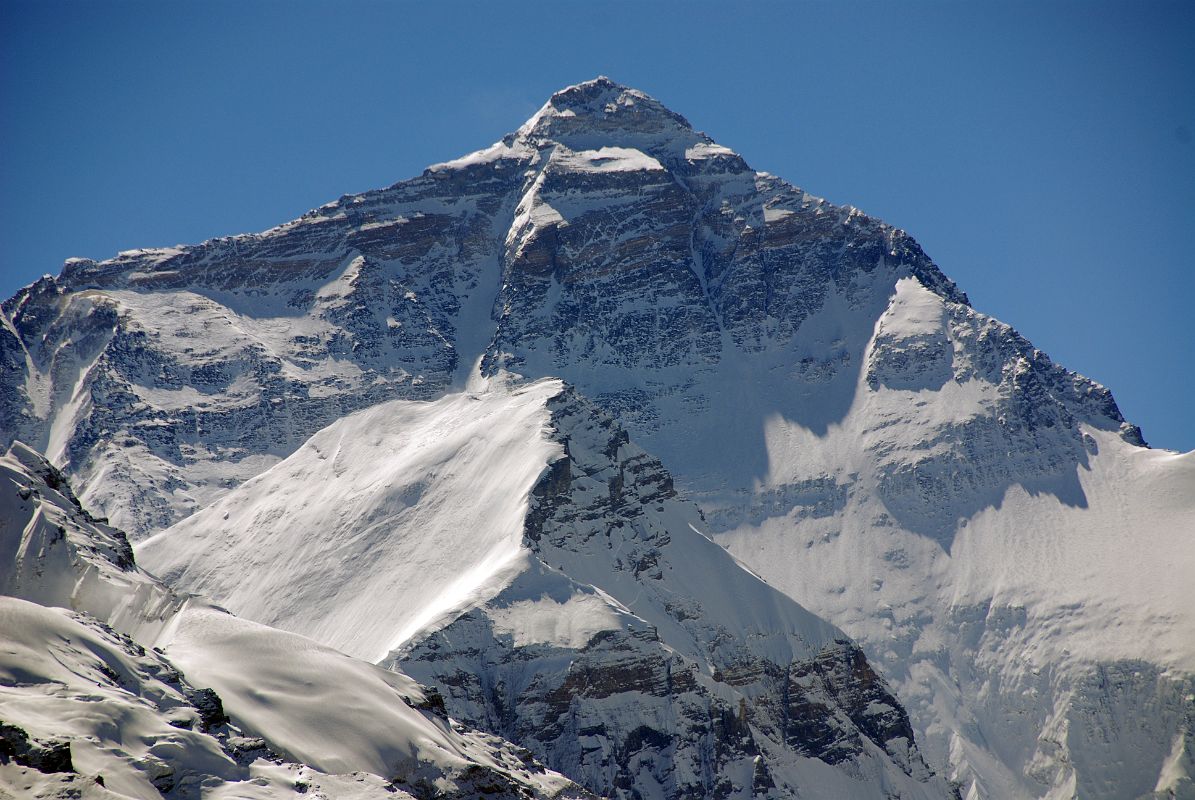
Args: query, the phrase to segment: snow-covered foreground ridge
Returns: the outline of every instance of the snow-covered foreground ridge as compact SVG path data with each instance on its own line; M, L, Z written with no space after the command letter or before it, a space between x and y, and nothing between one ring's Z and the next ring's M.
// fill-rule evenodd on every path
M197 596L177 594L135 565L124 534L97 521L79 507L63 477L34 452L19 444L0 460L0 633L0 797L277 798L308 792L332 798L430 797L580 798L591 796L562 776L545 770L524 751L498 738L467 729L447 718L439 698L399 671L379 668L298 636L235 617Z
M1185 589L1195 581L1195 472L1191 456L1149 451L1104 388L1053 363L1010 328L976 311L908 235L848 207L835 207L749 165L646 95L600 78L559 92L525 125L493 146L383 190L345 197L267 232L163 250L131 251L106 262L76 261L5 302L0 313L0 432L43 451L76 482L85 505L142 539L185 518L297 451L310 437L347 414L393 400L434 400L461 393L478 358L483 373L562 378L606 412L673 475L678 492L701 506L707 532L780 590L849 632L894 686L928 757L978 798L1191 796L1193 609ZM513 539L495 538L493 563L466 552L477 571L425 592L446 609L523 567L500 559ZM432 618L368 622L402 640ZM364 632L326 629L347 642ZM289 487L297 500L319 487Z
M554 379L513 385L501 376L432 402L396 400L347 416L322 431L287 459L205 509L138 545L139 558L174 585L211 595L243 616L310 636L401 669L443 691L449 715L513 740L594 791L620 797L868 797L898 791L909 797L948 797L951 789L923 765L904 711L847 636L754 577L700 531L704 523L697 508L676 498L671 476L604 413Z

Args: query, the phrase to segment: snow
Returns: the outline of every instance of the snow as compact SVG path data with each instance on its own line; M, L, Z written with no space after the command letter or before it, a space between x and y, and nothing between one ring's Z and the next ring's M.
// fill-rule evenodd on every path
M418 711L409 704L424 702L424 691L407 676L380 668L318 644L309 639L241 619L215 609L191 605L172 630L165 652L192 682L215 689L235 723L250 735L263 736L280 754L329 774L364 772L383 776L414 775L430 764L441 770L463 770L478 763L503 772L513 766L496 756L490 737L459 734L447 721ZM544 774L537 783L559 790L569 784L557 775Z
M393 401L347 417L317 434L295 454L202 511L136 546L139 561L172 585L212 597L241 616L312 637L352 655L377 661L417 634L426 634L495 596L531 566L522 538L530 488L561 449L548 435L547 399L561 392L560 381L546 380L514 388L501 378L475 381L471 391L429 402ZM658 525L687 544L670 550L669 586L663 597L623 571L611 570L607 557L562 551L551 556L572 579L597 586L628 610L655 625L691 657L706 659L707 647L665 610L670 596L702 598L702 627L750 632L756 646L779 663L809 654L840 634L737 567L731 567L723 550L696 529L697 513L679 508L661 512ZM588 594L546 600L523 582L525 597L497 609L495 620L520 641L576 641L616 621L608 601ZM599 443L569 433L572 457L598 459ZM560 619L533 626L530 612L545 603ZM605 493L604 479L595 478L591 492ZM614 559L624 547L613 541Z
M529 708L553 703L550 687L565 684L572 660L583 659L595 669L616 669L625 647L633 647L632 665L680 658L672 668L701 675L703 690L736 706L739 688L715 676L751 663L778 670L816 655L844 636L741 567L705 534L697 508L650 488L666 478L657 462L619 437L594 407L552 379L523 384L503 375L487 380L474 373L466 391L429 402L393 401L344 418L316 435L292 456L187 520L138 545L138 558L178 587L203 592L237 613L390 665L468 675L485 685L502 680L468 659L489 663L489 648L517 647L527 688ZM167 651L188 673L236 700L246 730L279 730L284 720L315 720L335 703L312 690L296 701L270 699L276 679L305 681L306 669L283 637L291 635L303 654L316 645L295 634L226 631L234 623L215 615L223 631L185 645L193 610L184 615ZM864 777L813 764L784 749L768 758L774 777L789 787L813 782L828 788L809 796L833 797L892 780L917 796L936 797L937 785L906 774L871 744L854 764ZM274 736L290 757L330 770L379 770L367 747L379 737L366 730L361 741L331 720L316 723L366 762L336 760L336 749ZM564 459L570 464L565 505L581 512L569 522L547 520L541 537L529 538L530 491ZM610 747L625 726L641 725L630 689L612 694L594 719L593 747ZM618 475L625 475L625 512L599 511ZM438 631L444 638L431 662L415 660L414 653ZM399 729L402 743L416 735L395 720L380 719L384 730ZM325 655L309 669L318 676L336 671ZM345 674L331 682L370 685L367 679ZM361 712L339 698L347 720L359 719ZM629 642L603 655L603 641ZM652 724L671 731L678 723L661 718ZM656 708L660 698L645 696L642 701Z
M1188 505L1195 482L1195 452L1180 454L1130 447L1113 434L1088 428L1101 454L1078 477L1086 505L1069 505L1050 493L1031 493L1019 486L1009 487L998 507L989 506L968 519L951 548L951 561L957 565L949 589L954 606L989 601L996 605L1021 605L1030 609L1040 633L1027 646L1036 665L1064 663L1073 659L1112 660L1137 658L1195 673L1195 610L1191 604L1190 576L1195 575L1195 548L1191 547L1192 526Z
M437 383L422 372L416 348L385 350L375 362L393 369L395 385L428 387L423 397L462 387L496 326L490 315L526 313L547 319L571 297L553 277L541 308L493 305L504 266L551 226L574 225L569 235L586 236L586 218L603 219L593 240L608 248L657 232L651 221L622 211L636 193L651 193L682 182L661 164L688 174L688 189L704 214L717 209L721 223L693 218L692 268L719 332L722 350L681 365L651 363L663 341L641 330L642 360L627 367L604 338L562 326L524 327L522 343L497 342L528 376L559 375L591 396L645 398L631 403L621 422L665 463L705 519L678 514L660 524L710 535L773 585L856 636L896 685L933 757L976 797L1100 796L1115 794L1116 778L1187 791L1194 613L1184 591L1195 573L1191 532L1195 483L1190 457L1131 446L1107 425L1071 407L1010 447L1015 426L1054 406L1060 386L1046 386L1041 397L1017 396L1019 380L1033 381L1032 348L1021 352L1007 327L947 301L909 276L890 248L855 272L822 276L810 260L813 282L768 289L768 303L809 299L812 311L790 332L786 315L759 324L752 353L737 347L720 297L751 281L735 277L749 257L715 275L714 252L791 226L833 223L836 232L869 224L857 209L833 206L759 172L720 173L718 163L692 163L732 155L651 99L601 78L557 94L513 136L431 171L511 165L510 187L485 197L499 211L470 231L466 241L493 246L472 260L451 242L422 261L385 263L385 278L393 283L453 271L451 291L414 283L405 295L423 308L461 300L452 380ZM610 579L588 554L541 569L517 543L516 521L536 473L560 451L537 431L546 416L498 397L472 399L474 406L525 415L518 432L472 428L467 396L487 394L484 386L444 398L434 411L418 404L381 407L340 423L345 452L355 458L338 474L309 448L183 531L159 556L187 579L229 593L254 614L370 657L483 603L504 634L524 643L576 643L616 622L657 619L662 599L640 595L641 584ZM99 437L105 448L91 465L69 465L86 481L84 500L112 512L114 522L161 503L168 511L139 527L139 533L207 505L234 485L279 461L317 426L297 416L243 448L231 437L198 457L180 417L287 402L287 392L266 399L266 382L247 368L263 359L305 399L348 404L384 379L328 345L361 344L322 314L348 307L362 263L333 241L323 271L257 291L82 289L44 313L60 315L45 353L28 344L25 392L37 414L52 418L33 444L63 464L72 438ZM106 344L73 339L90 310L116 308L121 333L146 334L150 353L199 369L235 365L227 386L158 385L153 370L128 385L151 439L160 428L180 441L179 456L120 442L131 418L87 426L90 379ZM354 226L355 231L452 209L468 220L481 206L472 186L408 201L403 192L456 183L434 173L393 191L359 195L274 230L274 234L367 211L386 221ZM706 571L684 568L686 594L713 599L708 610L722 625L772 625L777 619L755 607L772 599L751 594L749 611ZM657 323L683 296L612 298L609 313L636 312ZM154 268L188 250L126 253L129 282L167 274ZM381 337L400 338L431 319L412 322L395 309L375 309ZM1117 730L1138 766L1118 765L1123 754L1082 737ZM29 549L53 537L46 519L19 516ZM262 592L233 577L241 569L277 573ZM489 448L507 451L479 475L463 467ZM667 629L668 639L696 654L692 630ZM468 498L452 525L431 523L450 504ZM567 566L569 585L557 592L550 571ZM440 418L447 433L427 434L418 420ZM70 553L47 548L60 578ZM81 604L85 595L55 584L53 594ZM442 553L417 541L423 531L448 545ZM1132 727L1133 718L1154 720L1156 737ZM306 561L324 559L339 566L323 575ZM474 429L476 450L451 432ZM617 547L639 546L633 536L612 536ZM551 337L580 344L561 352ZM585 581L603 582L603 592L585 591ZM296 312L293 297L315 298ZM141 366L132 358L118 365L127 372Z
M579 592L567 595L562 602L544 591L538 598L514 601L504 605L498 604L491 606L488 613L497 634L510 635L515 646L522 647L534 644L545 644L578 650L585 646L593 636L602 631L619 629L623 621L618 608L611 599L597 592L591 593Z
M414 632L440 618L452 616L491 596L522 567L521 535L529 490L558 446L545 439L543 400L559 391L560 383L548 380L514 392L482 384L479 391L450 395L436 402L394 401L348 416L318 434L282 464L245 483L241 489L138 546L138 560L170 583L216 598L236 614L284 629L298 630L351 655L377 661ZM247 571L260 577L250 584L242 580ZM293 487L306 487L298 498Z
M399 671L382 669L301 637L237 618L197 597L177 595L128 561L121 535L83 513L43 457L17 443L0 463L0 591L17 596L0 596L0 718L41 742L68 743L84 796L156 798L175 787L204 786L205 796L262 797L292 796L298 783L325 788L335 797L409 797L389 782L412 786L421 781L447 792L471 790L478 767L537 796L573 795L570 782L558 774L530 768L523 756L507 743L421 710L430 700L423 689ZM60 792L70 776L49 777L6 761L0 767L0 796L8 786L35 796ZM197 688L214 689L234 727L204 728L191 696ZM229 749L247 737L259 737L288 764L265 753L247 758ZM49 608L29 600L76 609Z
M691 160L697 160L706 159L719 156L732 156L737 154L728 147L712 142L701 141L685 149L685 158Z
M32 737L45 740L70 740L73 765L82 775L103 775L106 790L125 796L148 799L161 797L149 777L174 772L182 779L187 772L217 777L220 781L238 781L248 777L222 750L214 738L170 724L174 721L190 721L196 715L177 690L163 681L165 675L152 658L139 657L120 642L80 617L59 609L50 609L12 597L0 597L0 627L4 632L4 646L0 651L0 718L25 730ZM0 776L0 780L17 780L19 775Z
M1041 663L1064 660L1063 647L1076 659L1144 658L1185 670L1195 669L1195 610L1183 599L1184 583L1178 576L1195 574L1195 550L1189 544L1189 502L1195 482L1195 454L1181 455L1132 447L1112 432L1084 427L1096 454L1076 473L1082 503L1013 483L961 522L948 553L925 551L930 571L941 584L941 602L948 607L985 603L1026 605L1050 616L1039 645ZM769 469L757 492L836 472L836 481L867 471L866 451L882 447L888 462L934 454L940 429L978 417L995 398L995 387L983 380L949 381L938 388L871 389L862 370L853 405L842 420L821 435L783 416L773 416L765 429ZM854 568L839 560L831 573L819 564L823 548L805 549L805 541L826 526L817 519L776 520L719 532L717 538L775 585L825 611L830 611L830 577L849 591L833 603L833 615L839 616L852 601L865 609L872 579L881 575L890 583L896 576L857 556L866 552L876 559L906 538L896 530L879 537L869 527L843 532L830 549L853 554ZM910 278L897 283L890 307L876 324L875 341L886 337L894 347L913 339L941 336L946 348L952 351L941 299ZM847 625L858 632L864 624L880 636L876 621L859 618ZM876 497L877 489L865 482L853 491L861 498ZM900 546L924 549L914 536ZM905 605L910 597L892 598L893 605ZM1065 609L1083 609L1065 618Z
M315 294L316 299L323 304L325 308L336 308L347 304L352 293L354 283L359 279L361 271L365 264L364 256L357 256L349 261L341 272L318 289Z
M17 441L0 460L0 593L22 597L42 604L87 610L129 632L153 636L181 601L168 590L140 571L123 568L116 562L129 551L121 533L101 523L88 520L63 491L47 483L42 476L52 469L43 457Z
M894 510L883 470L910 467L932 477L931 458L950 460L967 425L986 425L1002 389L981 374L983 356L943 300L912 279L896 281L888 306L877 319L842 418L822 430L780 412L766 419L767 469L751 493L763 506L738 520L724 514L716 539L776 587L845 628L884 666L918 727L923 746L983 797L1065 797L1068 786L1105 773L1107 781L1078 790L1082 796L1110 797L1143 776L1165 783L1174 736L1184 736L1180 700L1195 669L1195 607L1190 602L1190 576L1195 574L1191 500L1195 495L1195 453L1182 455L1130 446L1114 431L1081 424L1086 450L1078 464L1062 469L1050 428L1040 432L1036 450L1002 455L1021 475L1004 486L992 475L972 507L947 505L947 497ZM1155 731L1132 733L1124 719L1145 712L1112 709L1092 675L1103 669L1130 675L1143 664L1154 665L1126 684L1135 701L1155 710ZM1077 731L1121 725L1124 746L1135 748L1133 761L1109 773L1115 754L1078 736ZM824 493L771 511L762 500L811 483ZM945 508L960 516L945 527L933 515ZM978 451L977 462L1002 459ZM982 437L966 447L991 446ZM1052 696L1047 712L1036 704ZM1055 749L1037 742L1058 739Z
M68 392L57 398L58 409L52 420L44 447L47 455L52 463L63 464L66 460L66 446L79 419L86 414L90 404L90 393L83 391L89 375L98 363L98 357L82 361L74 352L66 352L61 359L56 359L56 366L68 375L72 371L77 375ZM46 413L50 404L48 384L38 395L37 407ZM81 303L90 305L90 299L84 298Z
M1177 734L1174 738L1172 748L1164 763L1153 791L1159 794L1168 794L1172 796L1177 796L1179 791L1192 786L1192 781L1195 764L1185 745L1183 734ZM1185 699L1189 702L1195 702L1195 697L1189 696Z
M552 159L553 165L568 171L598 173L661 170L665 169L660 162L638 149L621 147L603 147L599 149L574 152L561 149L554 153Z
M486 148L474 152L462 157L445 162L434 164L428 167L428 171L435 172L447 170L459 170L475 166L489 164L504 159L520 160L529 158L535 151L525 146L511 145L500 141Z
M877 335L886 334L902 339L921 335L938 333L942 329L944 309L942 298L924 287L916 278L906 277L898 280L895 285L895 289L889 308L878 322Z
M0 596L0 627L5 633L5 647L0 652L0 717L40 740L69 741L74 767L84 776L102 775L106 789L124 796L149 799L161 797L154 782L167 775L171 786L202 785L217 796L293 796L298 781L338 789L332 797L407 797L388 784L390 778L413 785L420 777L447 790L473 767L486 767L549 797L570 788L570 782L554 772L530 772L512 747L489 735L457 730L449 721L414 709L426 699L421 688L404 675L353 659L303 638L247 622L199 602L187 606L157 643L165 649L150 652L104 628L90 617ZM273 751L294 763L271 763L260 758L243 768L225 752L223 741L196 729L198 715L182 692L176 667L191 686L214 688L239 735L263 737ZM0 790L31 778L13 769L0 773Z
M674 114L653 98L639 91L601 77L560 90L509 138L517 145L538 149L545 144L566 146L574 151L598 150L604 147L631 147L646 153L683 157L688 149L696 146L699 156L714 155L713 151L700 151L702 145L716 146L705 135L695 131L681 118ZM615 141L611 141L610 130L617 130Z

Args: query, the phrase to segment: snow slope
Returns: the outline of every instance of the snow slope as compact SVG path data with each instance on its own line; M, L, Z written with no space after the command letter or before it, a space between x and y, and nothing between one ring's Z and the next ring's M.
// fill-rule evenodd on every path
M882 796L889 785L918 798L949 796L948 786L925 769L906 719L882 681L843 635L743 569L701 532L698 509L677 499L663 466L629 442L624 431L596 408L552 379L523 385L499 376L433 402L393 401L339 420L285 460L206 509L138 545L138 557L177 586L208 593L240 614L380 658L441 689L452 716L511 739L596 792L619 797L785 797L800 788L809 797Z
M509 743L449 721L439 698L396 670L385 670L298 636L235 617L197 597L178 595L136 566L123 533L97 521L80 508L64 478L39 455L18 442L0 462L0 543L3 547L0 574L7 596L0 596L0 723L8 757L0 767L0 787L35 796L155 797L279 797L314 788L329 797L437 796L588 797L565 777L548 771Z
M0 655L0 717L45 744L68 744L69 763L44 771L7 761L0 772L0 785L20 794L42 792L49 796L72 787L94 797L157 798L174 790L195 792L201 782L219 794L229 795L230 786L240 786L247 796L276 797L292 794L301 771L250 757L256 766L238 764L233 743L200 729L200 714L186 697L187 688L167 661L83 614L45 607L10 597L0 597L0 626L4 631L4 647Z
M153 639L186 601L135 566L132 548L123 532L91 516L79 503L64 476L36 452L17 441L0 460L0 594L20 597L41 604L85 611L143 639Z
M545 382L518 391L451 395L433 404L393 401L350 415L317 434L288 459L206 509L140 544L140 560L170 584L213 597L242 616L309 635L349 654L372 661L380 660L414 631L487 598L526 565L521 540L528 493L556 447L544 436L543 402L559 390L559 383Z
M519 756L513 747L493 737L457 730L446 720L411 707L427 701L421 689L408 678L350 658L305 639L237 619L219 610L190 607L176 621L177 627L166 650L148 650L84 613L48 608L11 597L0 597L0 622L5 633L5 649L0 655L0 716L43 745L68 745L69 761L46 771L12 762L0 767L0 787L64 797L73 788L93 797L290 797L313 788L329 797L421 797L433 787L448 796L471 797L505 791L507 796L578 797L569 781ZM212 719L197 686L213 688L230 720Z
M1195 670L1195 611L1189 591L1195 574L1195 455L1147 450L1046 401L1018 414L1016 394L1034 391L1033 350L987 370L974 334L1016 336L1006 328L906 280L900 283L868 346L852 404L841 421L820 435L794 421L776 417L767 426L768 473L759 480L751 504L803 485L811 490L791 511L747 508L726 519L718 540L778 587L841 624L876 654L929 741L955 764L954 776L983 796L1112 797L1195 792L1177 762L1190 764L1195 737L1192 674ZM817 505L837 495L839 505L828 514Z
M191 608L178 619L165 649L170 658L188 677L214 689L224 701L231 717L247 733L264 738L276 752L328 774L365 773L380 776L417 794L423 784L447 793L486 793L482 787L491 785L514 796L577 797L582 795L565 777L547 771L505 741L466 729L435 713L435 697L404 675L350 657L301 636L279 631L209 608Z

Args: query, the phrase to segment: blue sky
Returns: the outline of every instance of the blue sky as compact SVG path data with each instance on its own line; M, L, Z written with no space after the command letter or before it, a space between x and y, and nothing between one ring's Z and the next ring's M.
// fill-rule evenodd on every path
M0 295L6 296L73 255L103 258L132 247L166 245L270 227L331 199L416 175L426 165L482 147L515 128L556 89L603 73L655 96L752 163L837 203L849 203L911 232L980 309L1012 324L1059 362L1106 384L1154 446L1195 449L1195 259L1195 4L1184 2L581 3L15 2L0 2Z

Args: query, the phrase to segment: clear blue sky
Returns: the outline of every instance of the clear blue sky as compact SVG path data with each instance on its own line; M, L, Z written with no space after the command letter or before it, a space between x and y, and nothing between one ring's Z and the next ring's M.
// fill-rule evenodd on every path
M1112 387L1122 409L1156 447L1195 449L1195 2L580 3L10 2L0 8L0 294L6 296L73 255L106 258L125 248L180 243L269 227L343 194L383 186L491 142L516 127L556 89L602 73L651 93L753 164L838 203L849 203L910 231L979 308L1014 325L1056 360Z

